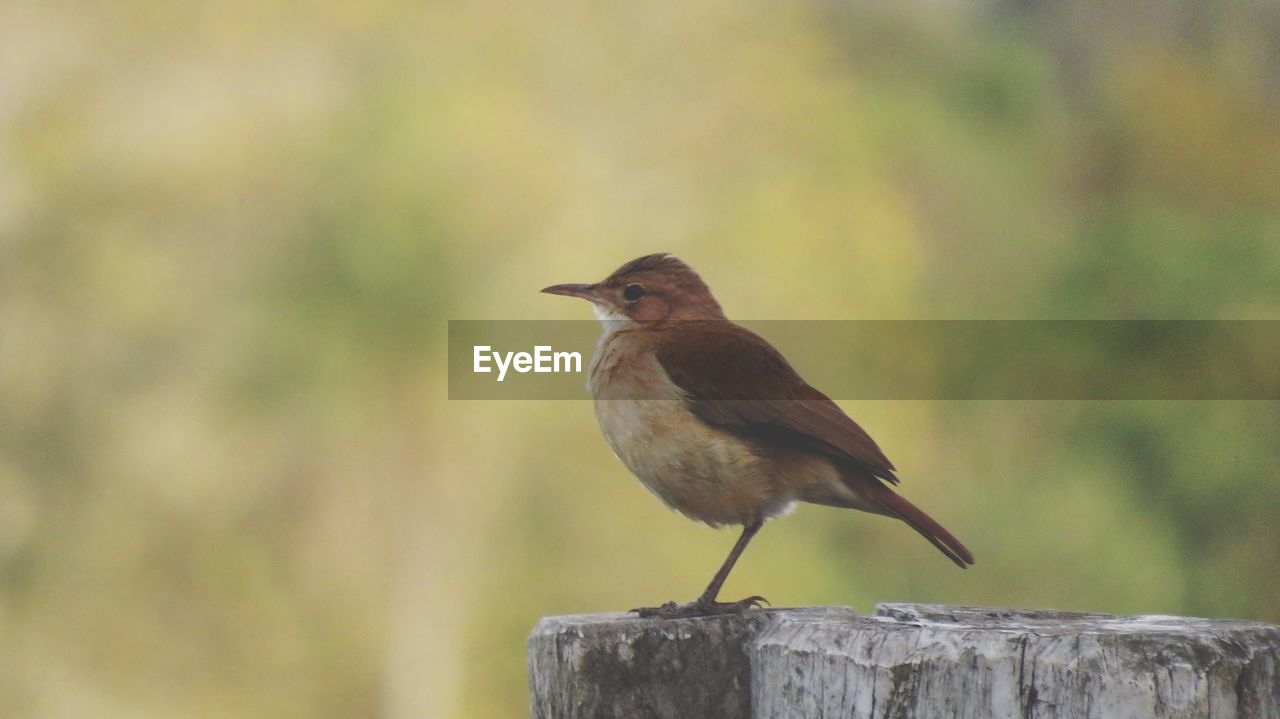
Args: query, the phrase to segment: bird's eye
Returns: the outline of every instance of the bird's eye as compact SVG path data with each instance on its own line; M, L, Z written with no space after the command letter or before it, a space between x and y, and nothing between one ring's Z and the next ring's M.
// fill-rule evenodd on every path
M644 288L637 284L630 284L625 287L623 294L624 299L630 302L636 301L644 296L645 292Z

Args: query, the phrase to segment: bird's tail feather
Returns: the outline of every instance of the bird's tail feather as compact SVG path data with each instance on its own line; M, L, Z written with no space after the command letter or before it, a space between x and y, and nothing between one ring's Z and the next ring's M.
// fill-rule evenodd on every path
M907 500L886 487L882 487L882 491L874 492L874 501L890 515L899 518L923 536L959 567L966 568L974 563L974 558L970 551L949 532L924 512Z

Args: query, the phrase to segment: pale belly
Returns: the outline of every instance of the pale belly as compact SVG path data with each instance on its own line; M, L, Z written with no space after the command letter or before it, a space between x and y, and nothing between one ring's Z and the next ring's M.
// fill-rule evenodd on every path
M597 419L607 442L626 467L657 497L679 512L710 525L743 524L778 514L793 503L789 492L781 492L769 462L757 455L746 441L702 422L687 409L678 389L671 382L655 359L623 351L603 340L592 366L590 383ZM648 397L669 397L673 399L652 399Z
M654 494L669 506L690 517L714 526L725 524L743 524L777 514L791 504L791 498L777 496L776 486L769 476L768 464L753 453L746 443L727 433L708 427L688 411L679 400L623 400L596 400L596 415L606 440L624 465Z

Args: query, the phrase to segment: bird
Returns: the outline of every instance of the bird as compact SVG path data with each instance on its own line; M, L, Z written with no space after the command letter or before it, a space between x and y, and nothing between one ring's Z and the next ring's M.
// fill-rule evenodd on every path
M590 364L587 384L600 430L615 454L652 494L674 510L713 527L742 525L742 533L702 594L694 601L633 609L639 616L669 619L734 614L761 607L768 601L758 594L737 601L719 602L720 589L740 556L766 520L786 513L798 502L859 510L902 520L962 569L975 563L972 553L939 523L893 490L899 482L894 466L874 440L829 397L806 383L778 350L760 336L729 320L705 282L692 267L669 253L657 253L631 260L597 283L552 285L540 292L588 300L603 329Z

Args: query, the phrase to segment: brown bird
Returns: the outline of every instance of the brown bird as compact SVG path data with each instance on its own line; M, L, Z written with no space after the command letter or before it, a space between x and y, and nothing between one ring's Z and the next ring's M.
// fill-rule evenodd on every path
M600 428L613 451L653 494L677 511L714 527L738 523L745 529L702 595L692 602L637 609L639 615L669 618L734 613L758 606L765 599L756 595L734 602L717 602L719 590L743 550L765 521L788 510L796 501L860 510L902 519L962 569L975 561L966 547L938 523L889 487L898 483L894 467L871 437L828 397L805 382L774 347L755 334L730 322L700 276L685 263L668 254L653 254L628 262L601 282L590 284L563 284L544 288L542 292L587 299L605 327L591 364L588 383Z

